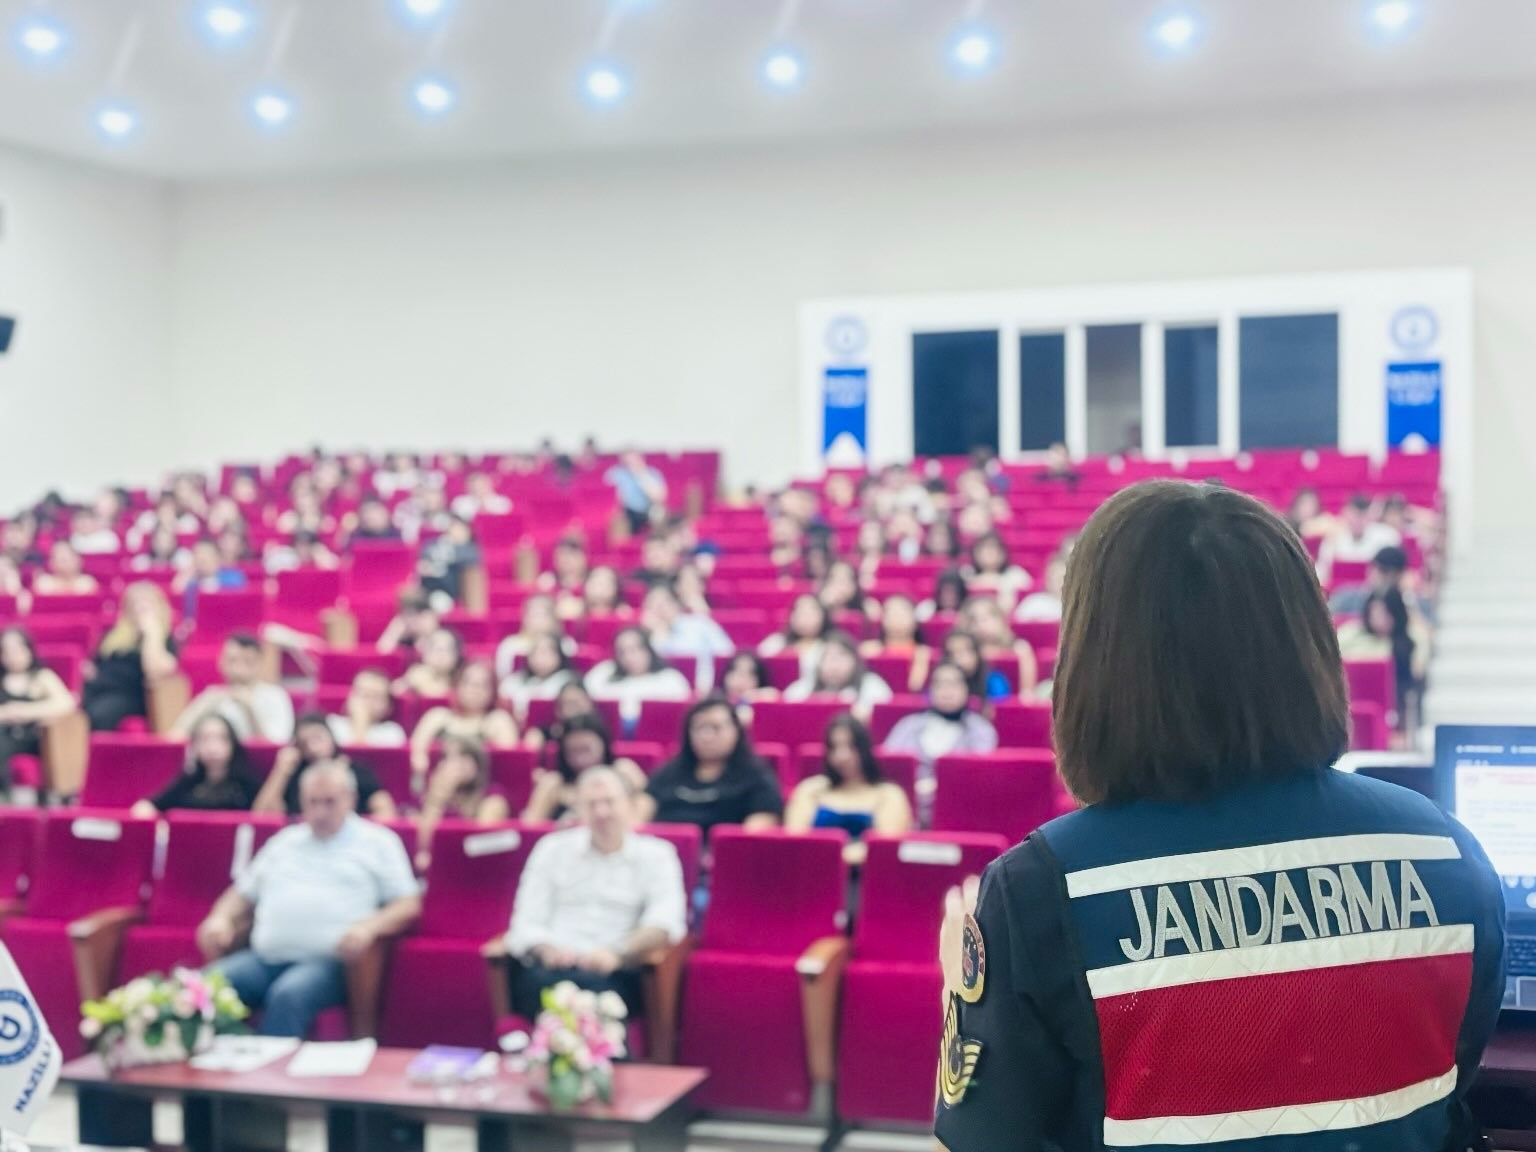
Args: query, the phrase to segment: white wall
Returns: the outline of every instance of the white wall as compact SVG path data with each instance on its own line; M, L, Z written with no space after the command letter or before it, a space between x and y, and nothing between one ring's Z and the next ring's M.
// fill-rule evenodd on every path
M777 479L796 468L803 416L797 394L796 306L807 297L879 293L933 293L1127 281L1440 265L1469 267L1475 279L1479 491L1487 504L1536 485L1536 457L1521 442L1536 422L1536 228L1529 227L1529 190L1536 185L1536 150L1527 147L1536 101L1530 92L1365 107L1004 135L475 166L435 175L395 174L178 190L176 210L174 379L183 430L195 431L199 457L271 452L313 439L487 444L596 433L608 440L725 444L734 478ZM1536 501L1506 511L1536 528Z
M147 481L157 476L171 445L168 400L170 355L170 197L166 185L0 149L0 202L5 212L5 234L0 239L0 313L19 318L11 353L0 358L0 516L54 488L83 495L108 480Z

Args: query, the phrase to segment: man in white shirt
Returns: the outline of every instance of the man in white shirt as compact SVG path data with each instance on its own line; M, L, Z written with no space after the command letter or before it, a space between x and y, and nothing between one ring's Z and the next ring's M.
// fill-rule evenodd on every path
M401 725L390 719L393 708L390 677L380 669L364 668L355 675L345 705L345 715L333 715L328 718L328 725L337 743L342 746L403 747L408 738Z
M1319 558L1319 570L1326 575L1331 574L1333 562L1370 563L1383 548L1402 546L1401 534L1394 528L1378 520L1371 520L1372 506L1370 500L1362 495L1356 495L1342 510L1340 528L1323 543Z
M224 717L242 741L256 740L282 744L293 738L294 712L291 696L281 686L261 680L262 655L260 641L250 633L234 633L227 638L220 655L219 669L225 683L204 690L188 706L174 724L173 732L186 737L205 715L216 713Z
M576 806L582 825L548 834L532 850L521 878L506 944L509 954L522 963L513 967L511 992L514 1011L530 1021L538 1016L542 990L567 979L588 990L617 992L635 1014L642 1010L638 967L649 953L681 940L686 932L686 897L679 858L669 842L630 831L632 805L622 778L610 767L595 767L584 772L577 782Z
M260 1031L267 1036L304 1037L321 1011L345 1003L345 962L363 954L377 939L399 933L420 915L421 896L403 845L395 832L355 816L357 785L350 769L338 761L313 765L300 781L303 822L283 829L268 842L220 899L197 931L199 947L229 981L246 1006L264 1009ZM253 918L249 948L227 956L242 923Z

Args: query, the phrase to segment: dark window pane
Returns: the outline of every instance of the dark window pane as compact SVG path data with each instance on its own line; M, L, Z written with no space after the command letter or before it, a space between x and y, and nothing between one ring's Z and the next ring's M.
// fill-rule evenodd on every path
M1140 449L1142 445L1141 370L1141 326L1133 325L1089 326L1086 331L1087 373L1087 450L1090 455L1102 455Z
M1165 444L1170 447L1213 446L1218 443L1218 328L1210 326L1165 329Z
M915 334L913 338L913 393L914 455L921 456L963 456L979 445L997 451L999 426L998 397L999 375L997 331L986 331Z
M1241 447L1246 448L1332 446L1338 443L1338 318L1336 314L1243 318L1240 322Z
M1065 333L1060 333L1022 334L1019 342L1020 419L1020 448L1025 451L1044 450L1056 443L1065 441Z

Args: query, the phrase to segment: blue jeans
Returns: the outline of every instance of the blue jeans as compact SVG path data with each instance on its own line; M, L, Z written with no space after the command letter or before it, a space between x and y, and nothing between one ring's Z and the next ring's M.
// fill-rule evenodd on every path
M324 1009L344 1005L346 997L344 964L333 958L323 958L291 963L269 963L259 958L254 951L248 949L218 960L210 967L224 975L246 1006L262 1009L260 1033L267 1036L305 1038L317 1017Z

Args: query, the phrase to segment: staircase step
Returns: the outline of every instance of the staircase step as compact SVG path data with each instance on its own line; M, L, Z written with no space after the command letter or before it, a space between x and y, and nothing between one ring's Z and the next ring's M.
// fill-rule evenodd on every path
M1446 627L1462 624L1481 625L1536 625L1536 593L1531 598L1504 600L1472 600L1446 597L1439 605L1437 615L1440 624Z

